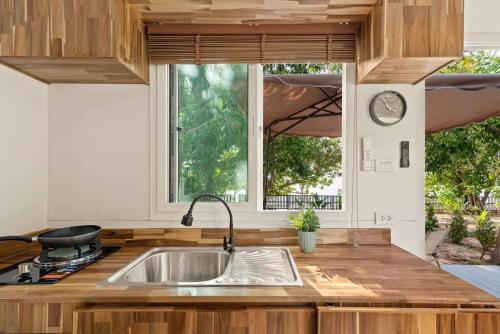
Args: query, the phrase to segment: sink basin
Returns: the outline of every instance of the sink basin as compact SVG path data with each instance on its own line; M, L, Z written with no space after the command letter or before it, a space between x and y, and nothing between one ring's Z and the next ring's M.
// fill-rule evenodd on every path
M129 281L138 283L155 282L197 282L206 281L217 278L223 274L229 262L229 254L225 252L209 251L172 251L170 252L162 252L149 256L134 267L125 275L125 279Z
M259 247L237 248L235 252L230 254L218 248L205 248L162 247L151 249L103 282L102 285L131 286L144 286L148 287L161 286L293 286L303 286L292 257L288 249L280 247Z

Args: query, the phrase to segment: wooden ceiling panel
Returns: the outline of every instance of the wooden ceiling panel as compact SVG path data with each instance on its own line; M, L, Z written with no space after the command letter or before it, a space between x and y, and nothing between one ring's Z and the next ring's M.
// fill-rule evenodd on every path
M269 24L284 23L338 23L342 22L357 23L363 22L377 0L174 0L127 0L133 5L140 9L143 15L143 19L148 23L166 23L175 24L184 23L207 24L242 24L265 23Z

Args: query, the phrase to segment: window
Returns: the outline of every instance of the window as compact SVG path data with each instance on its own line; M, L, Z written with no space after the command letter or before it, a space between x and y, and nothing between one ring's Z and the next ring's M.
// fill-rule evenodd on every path
M264 160L264 198L263 209L268 210L296 210L306 206L311 206L318 210L342 210L343 182L342 178L343 154L342 69L342 64L266 64L264 68L264 123L265 131L263 152Z
M181 65L156 65L151 78L151 197L154 204L150 211L152 220L176 221L186 212L193 197L202 192L214 193L226 198L240 223L259 221L270 226L276 221L287 222L289 210L296 210L303 205L318 205L320 215L331 221L330 213L337 210L341 215L350 208L344 202L350 198L345 194L352 175L352 165L346 154L349 150L346 128L354 123L347 113L338 114L336 110L353 104L354 95L349 94L338 100L323 96L324 92L318 88L310 88L307 80L327 80L319 86L331 96L332 77L310 76L304 82L293 82L294 78L285 76L272 79L266 68L258 64L210 64L204 65L185 64ZM332 117L314 117L303 122L304 127L294 127L279 135L293 119L273 123L271 131L274 135L269 160L267 154L269 125L275 118L270 119L270 106L287 114L277 116L281 118L316 103L302 100L315 97L328 100L331 108L325 109L337 114ZM225 222L226 216L222 206L209 200L196 206L201 219L211 226L215 218ZM349 76L352 83L355 78L354 66L347 66L349 75L335 76L334 87L340 87ZM308 182L289 182L297 179L296 175L307 177ZM333 125L334 135L316 133L324 130L329 131ZM317 71L318 74L335 74L330 71ZM264 175L273 176L274 180L266 180ZM333 102L339 104L339 108L333 108ZM316 160L307 158L321 156Z
M189 202L198 194L205 192L217 194L229 202L247 202L248 194L248 126L249 122L248 111L248 65L238 64L211 64L207 65L182 65L170 66L169 147L168 202Z

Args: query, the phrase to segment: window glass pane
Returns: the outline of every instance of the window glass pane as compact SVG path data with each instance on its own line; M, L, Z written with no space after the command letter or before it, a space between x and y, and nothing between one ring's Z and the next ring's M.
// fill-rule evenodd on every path
M170 165L170 201L184 202L191 201L198 193L207 192L223 196L228 202L246 202L248 185L247 167L248 163L248 69L246 64L211 64L209 65L179 65L174 68L173 77L174 101L171 108L171 158L175 163Z
M306 207L312 207L318 210L342 210L342 79L342 64L264 64L264 122L265 132L263 152L264 162L263 174L264 178L263 192L264 198L263 208L267 210L296 210Z

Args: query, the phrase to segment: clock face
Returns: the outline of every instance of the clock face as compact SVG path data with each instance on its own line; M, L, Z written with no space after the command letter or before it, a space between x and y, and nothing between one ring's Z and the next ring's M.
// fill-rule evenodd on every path
M370 114L372 118L377 124L385 126L389 126L397 123L401 121L405 115L406 111L406 101L400 93L393 91L386 91L376 95L372 100L370 104Z

